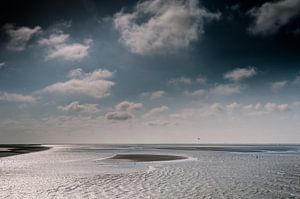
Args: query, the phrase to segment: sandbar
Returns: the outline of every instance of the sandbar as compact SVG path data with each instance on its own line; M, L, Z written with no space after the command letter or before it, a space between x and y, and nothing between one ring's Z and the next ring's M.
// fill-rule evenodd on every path
M178 160L187 159L187 157L172 155L164 155L146 154L118 154L111 157L108 159L117 160L127 160L137 162L142 162L159 161L165 161Z

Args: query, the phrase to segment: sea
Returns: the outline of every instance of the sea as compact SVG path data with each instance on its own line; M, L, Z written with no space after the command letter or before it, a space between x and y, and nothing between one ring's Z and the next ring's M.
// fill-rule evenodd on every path
M300 145L228 145L170 144L142 145L93 145L46 145L52 147L48 150L0 158L0 198L13 198L27 199L70 198L125 199L146 198L161 199L209 199L245 199L271 199L300 198ZM137 162L129 159L110 159L116 154L136 154L173 155L186 157L186 159L163 161Z

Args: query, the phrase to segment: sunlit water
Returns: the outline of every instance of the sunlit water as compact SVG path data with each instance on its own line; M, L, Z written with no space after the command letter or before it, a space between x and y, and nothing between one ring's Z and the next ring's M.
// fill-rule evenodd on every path
M286 198L300 198L300 146L293 146L294 150L264 150L260 152L201 151L196 148L183 149L184 146L164 145L134 145L130 146L120 145L71 145L69 146L54 146L50 150L8 157L0 158L0 198L73 198L160 198L211 198L215 199L222 198L257 198L261 199ZM107 160L106 158L121 153L169 154L187 156L189 159L164 162L135 162L115 160ZM168 147L173 149L157 149ZM254 150L257 146L251 146Z

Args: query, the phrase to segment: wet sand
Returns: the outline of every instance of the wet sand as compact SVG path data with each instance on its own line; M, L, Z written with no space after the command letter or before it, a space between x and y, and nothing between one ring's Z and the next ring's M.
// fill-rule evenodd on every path
M44 146L37 144L0 144L0 158L3 157L11 156L16 155L28 153L41 151L46 150L52 148L50 147Z
M157 147L156 149L178 150L182 150L201 151L214 151L231 152L250 153L254 153L270 151L275 152L284 152L298 150L295 146L294 148L293 145L289 146L279 146L273 145L268 146L260 145L251 146L243 145L237 145L235 146L215 146L207 147L209 146L205 146L181 147Z
M141 162L158 161L167 161L176 160L187 159L187 158L182 156L168 155L163 155L145 154L118 154L108 159L119 160L127 160L137 162Z
M300 145L296 146L287 145L281 146L276 145L274 148L294 148L298 150L283 153L271 152L267 151L260 154L253 153L239 153L212 151L200 151L194 148L202 145L161 145L119 145L73 145L51 146L53 149L38 153L0 158L0 198L20 198L24 199L39 198L45 199L62 198L97 198L106 199L117 198L121 199L136 198L170 198L174 199L191 198L256 198L268 199L291 198L300 198L300 183L299 179L300 169ZM153 155L170 155L187 157L187 159L170 161L157 161L156 156L154 162L136 162L126 159L107 159L115 155L137 155L147 157L143 154ZM253 146L247 145L247 149L257 150L273 148L267 145ZM174 148L177 150L158 150L157 147L166 148ZM188 146L190 150L179 150ZM230 146L236 149L245 147ZM217 147L217 145L210 146L208 145L204 147ZM256 155L263 157L256 160ZM225 148L222 144L220 147Z

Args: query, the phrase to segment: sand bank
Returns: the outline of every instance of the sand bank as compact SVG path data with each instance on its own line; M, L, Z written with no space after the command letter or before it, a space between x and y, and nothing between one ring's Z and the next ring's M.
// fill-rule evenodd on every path
M36 152L46 150L52 148L50 147L44 146L37 144L6 144L4 145L0 144L0 157L3 157L16 155L28 153L32 152ZM4 150L1 150L2 149Z
M108 159L119 160L127 160L137 162L141 162L158 161L167 161L176 160L187 159L187 158L182 156L168 155L163 155L145 154L118 154Z

